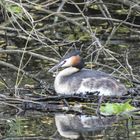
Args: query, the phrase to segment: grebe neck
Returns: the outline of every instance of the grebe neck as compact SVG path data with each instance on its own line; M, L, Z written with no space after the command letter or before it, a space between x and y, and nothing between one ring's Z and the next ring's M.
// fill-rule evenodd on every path
M57 76L68 76L81 70L75 67L69 67L59 72Z

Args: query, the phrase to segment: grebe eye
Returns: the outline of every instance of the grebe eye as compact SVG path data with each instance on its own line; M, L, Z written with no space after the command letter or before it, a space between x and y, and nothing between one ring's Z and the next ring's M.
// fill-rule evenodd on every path
M66 63L66 60L65 60L60 63L63 65Z
M66 60L64 60L63 63L66 63Z

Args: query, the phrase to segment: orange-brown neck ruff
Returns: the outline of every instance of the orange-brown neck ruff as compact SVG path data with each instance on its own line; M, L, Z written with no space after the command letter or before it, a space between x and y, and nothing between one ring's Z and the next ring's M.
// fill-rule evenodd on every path
M77 67L75 68L82 69L84 66L84 62L82 58L78 55L74 56L71 57L72 67Z
M74 56L71 57L72 65L75 65L79 63L80 61L80 56L78 55Z

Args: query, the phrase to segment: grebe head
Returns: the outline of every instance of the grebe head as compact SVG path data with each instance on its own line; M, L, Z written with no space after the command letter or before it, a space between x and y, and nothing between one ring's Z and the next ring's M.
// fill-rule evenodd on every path
M84 62L82 58L80 56L80 51L76 50L75 50L73 51L72 51L63 57L58 64L57 64L48 71L51 72L52 72L57 69L61 67L74 67L78 69L82 69L84 66Z

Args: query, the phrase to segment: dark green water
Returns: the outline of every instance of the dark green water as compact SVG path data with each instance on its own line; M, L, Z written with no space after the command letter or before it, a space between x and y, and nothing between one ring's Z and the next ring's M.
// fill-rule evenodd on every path
M13 140L11 139L17 140L35 139L33 140L41 139L45 139L58 140L72 138L76 138L88 140L96 139L101 140L99 139L108 140L113 140L126 139L124 140L140 139L140 120L138 119L124 119L118 120L118 118L100 118L102 119L91 117L93 116L70 116L72 114L69 114L69 117L65 114L59 114L59 117L55 115L39 114L36 112L28 113L32 116L28 116L16 117L15 116L7 118L0 118L0 129L1 139L8 140ZM62 136L59 135L61 134Z

